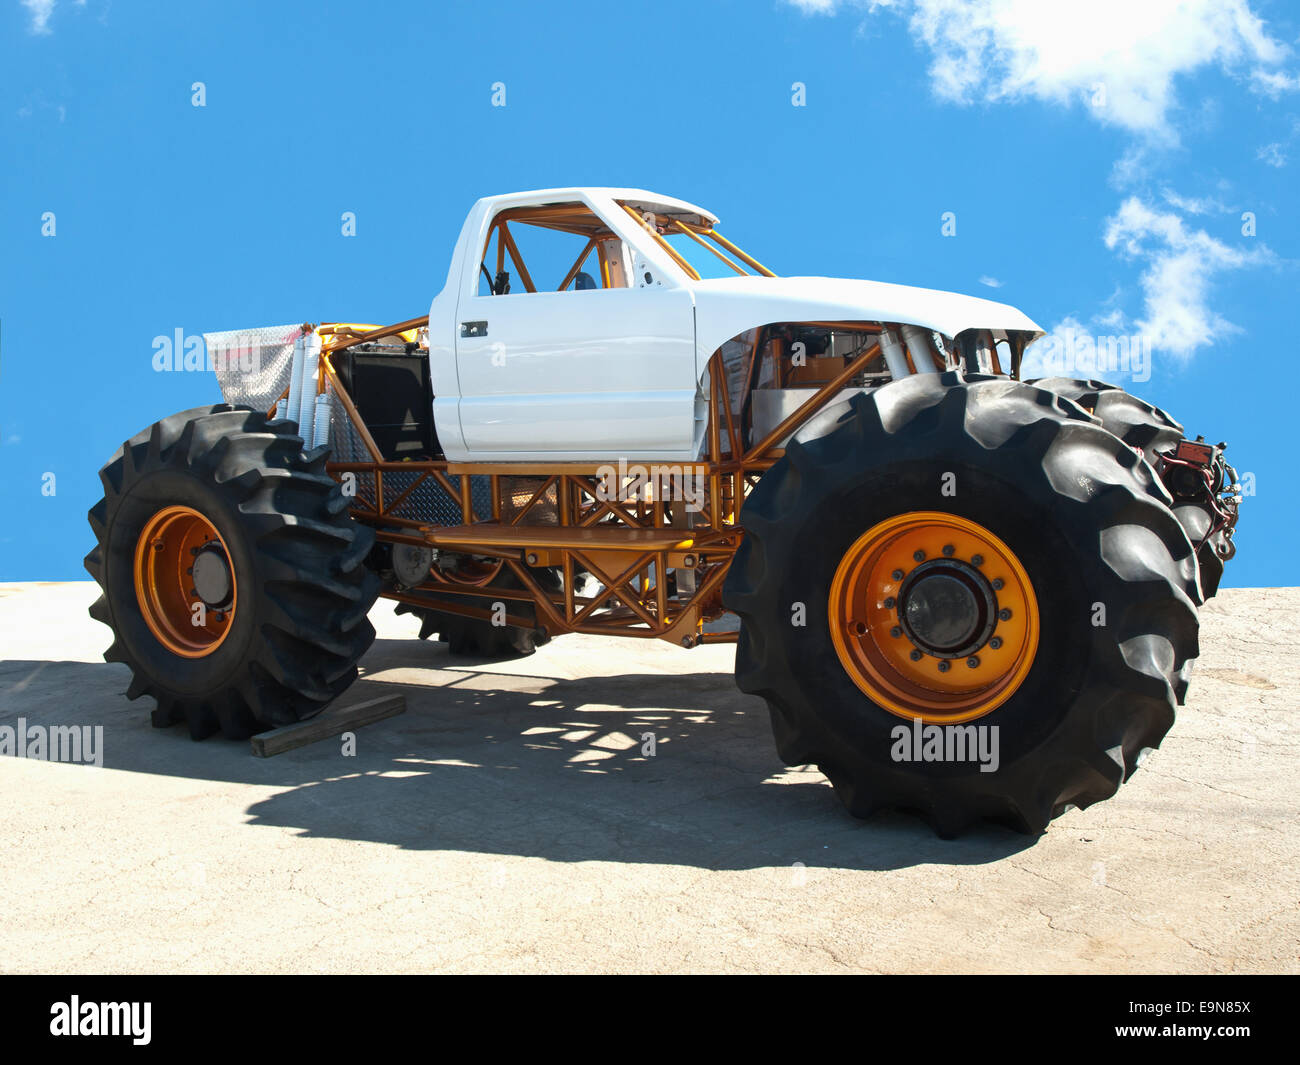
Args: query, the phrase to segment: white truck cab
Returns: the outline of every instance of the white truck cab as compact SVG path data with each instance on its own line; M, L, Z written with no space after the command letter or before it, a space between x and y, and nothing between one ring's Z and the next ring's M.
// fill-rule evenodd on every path
M428 335L436 430L444 453L450 461L605 460L611 453L658 461L690 461L700 455L707 418L707 361L724 342L756 327L776 322L901 322L950 338L968 329L991 330L993 336L1042 335L1038 326L1015 308L978 298L883 283L814 277L780 278L716 232L717 217L695 204L638 189L573 187L481 198L471 209L459 236L444 287L430 307ZM911 360L918 373L940 368L923 359Z

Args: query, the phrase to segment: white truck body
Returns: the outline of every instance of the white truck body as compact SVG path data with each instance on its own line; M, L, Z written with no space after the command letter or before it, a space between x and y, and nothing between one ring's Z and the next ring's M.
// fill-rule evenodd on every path
M461 229L444 286L430 306L428 331L436 429L445 454L450 461L604 461L614 454L659 461L689 461L699 456L706 424L707 360L721 344L751 328L777 322L876 321L913 324L949 337L971 328L1041 335L1042 330L1023 313L1007 305L964 295L871 281L824 278L747 276L712 280L692 279L619 204L712 225L717 217L691 203L637 189L573 187L487 197L475 203ZM505 209L579 203L592 211L622 240L633 287L480 294L480 266L494 218Z

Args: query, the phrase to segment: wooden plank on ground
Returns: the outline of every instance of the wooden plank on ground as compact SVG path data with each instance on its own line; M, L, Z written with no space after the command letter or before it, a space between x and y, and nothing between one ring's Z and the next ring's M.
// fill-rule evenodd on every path
M393 694L349 705L330 706L311 719L258 734L251 738L252 754L261 757L270 757L324 739L329 738L391 716L404 713L406 708L405 695Z

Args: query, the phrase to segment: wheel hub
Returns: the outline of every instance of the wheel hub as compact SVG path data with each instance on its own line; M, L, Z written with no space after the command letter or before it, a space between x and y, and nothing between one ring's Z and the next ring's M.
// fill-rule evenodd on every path
M838 658L852 681L879 706L900 717L936 723L960 723L989 714L1015 693L1032 666L1038 643L1038 610L1033 585L1014 551L990 530L968 519L942 512L911 512L877 523L848 548L836 569L828 601L828 620Z
M943 658L964 658L982 648L993 628L997 609L995 596L988 580L973 566L963 561L945 559L922 563L906 577L899 594L899 612L901 623L911 641L925 653Z
M191 574L194 588L199 598L209 607L220 608L229 604L234 589L229 562L224 550L218 542L214 541L204 545L195 556Z

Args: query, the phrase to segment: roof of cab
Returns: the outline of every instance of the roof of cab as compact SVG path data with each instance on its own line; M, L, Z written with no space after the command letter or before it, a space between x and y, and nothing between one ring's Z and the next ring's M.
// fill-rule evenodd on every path
M718 223L718 217L703 208L686 201L636 188L612 187L576 187L569 187L525 191L484 197L478 202L498 206L514 206L537 205L569 201L579 198L597 199L605 198L626 202L639 208L657 210L663 213L680 213L697 215L703 221L711 225Z

